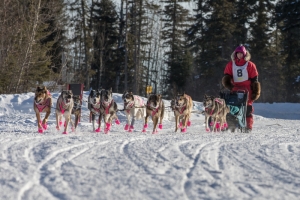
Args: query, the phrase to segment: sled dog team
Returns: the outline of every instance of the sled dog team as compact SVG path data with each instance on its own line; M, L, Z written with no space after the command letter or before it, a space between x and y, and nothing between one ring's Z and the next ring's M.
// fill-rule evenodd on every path
M153 123L152 134L158 133L158 129L162 129L162 123L165 111L165 107L161 94L151 94L148 98L146 104L140 96L135 95L131 92L126 92L121 96L124 103L124 108L123 110L126 116L126 124L123 130L130 132L134 130L135 121L141 119L143 120L144 124L142 132L147 132L148 124L148 118L151 116ZM112 96L112 89L107 90L102 89L100 90L91 90L88 99L88 108L90 111L90 121L92 122L93 132L100 132L102 119L104 122L104 133L108 133L111 128L112 121L119 125L120 122L117 116L118 109L117 105ZM79 122L81 111L81 105L82 103L80 97L73 95L72 90L63 90L59 96L55 107L56 119L56 129L58 130L63 129L63 134L67 134L69 124L71 124L71 130L75 131ZM190 118L193 105L192 98L186 94L178 94L175 98L171 100L171 108L174 113L175 119L175 133L179 129L184 133L191 124ZM47 122L51 112L52 104L52 97L46 87L42 86L43 87L37 87L34 99L34 111L35 111L38 124L38 132L43 133L48 127ZM46 113L43 121L41 118L41 113ZM75 122L71 119L71 114L75 115ZM220 120L217 117L216 120Z

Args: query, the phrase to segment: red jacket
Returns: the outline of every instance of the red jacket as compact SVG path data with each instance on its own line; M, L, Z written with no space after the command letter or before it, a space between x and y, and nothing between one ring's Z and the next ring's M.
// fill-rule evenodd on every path
M257 77L258 75L257 69L255 64L249 60L251 57L248 51L245 57L246 58L240 59L240 60L236 58L235 53L231 56L232 60L226 65L224 72L224 74L231 76L234 87L232 90L235 91L239 89L247 89L249 92L249 96L247 97L251 97L252 92L251 87L251 79L253 79ZM241 67L246 64L247 61L248 63L247 68L248 76L248 80L241 82L234 82L233 77L233 60L238 68L239 66ZM251 98L248 98L248 105L252 105L253 101L252 102Z

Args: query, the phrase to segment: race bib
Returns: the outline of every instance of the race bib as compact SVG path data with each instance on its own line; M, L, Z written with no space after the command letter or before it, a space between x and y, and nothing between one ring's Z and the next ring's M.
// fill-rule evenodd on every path
M247 67L248 66L248 62L247 62L242 66L236 66L236 65L233 61L232 68L233 72L233 76L234 82L243 82L248 80L249 79Z

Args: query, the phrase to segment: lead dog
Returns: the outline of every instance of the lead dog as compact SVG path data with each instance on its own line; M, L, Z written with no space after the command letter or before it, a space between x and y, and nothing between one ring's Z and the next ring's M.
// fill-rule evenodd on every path
M125 91L122 96L122 99L124 103L124 110L126 115L127 121L126 126L125 124L124 130L131 132L133 131L134 127L135 120L144 119L145 119L146 113L146 108L144 104L144 102L141 97L132 94L134 93ZM130 123L130 119L131 117L131 121Z
M100 94L101 94L101 104L100 111L101 109L100 116L100 122L103 115L105 126L106 126L104 130L105 134L106 134L110 131L112 122L113 118L114 119L116 124L120 125L120 122L117 116L117 112L118 110L117 105L112 96L112 88L108 89L110 90L105 90L103 89Z
M47 129L48 125L47 126L48 117L50 116L52 103L52 97L51 95L45 86L39 87L41 86L38 86L35 92L33 107L36 114L37 121L38 127L38 132L41 133L42 133ZM41 113L46 113L44 118L42 122L41 120Z
M209 96L205 95L204 97L203 104L204 108L205 106L205 127L207 132L210 132L209 123L209 119L210 117L213 122L212 131L219 131L227 127L227 123L226 118L227 113L229 113L229 109L226 104L224 99L218 98L212 97L214 96Z
M150 116L152 117L153 125L153 130L152 134L156 134L157 132L157 125L159 120L159 129L162 129L162 122L164 115L165 108L164 103L160 94L151 94L148 98L146 106L146 114L143 132L146 132L146 130L148 126L148 117Z
M173 109L175 117L175 132L177 132L178 128L181 128L181 132L186 132L186 128L191 125L190 121L191 113L193 105L192 98L188 95L184 93L182 94L178 94L174 100L175 101L171 102L171 106Z
M71 90L63 90L57 100L56 109L56 127L59 131L62 124L62 117L63 115L65 119L64 128L63 134L67 134L68 126L71 119L71 115L74 104L73 99L73 94ZM72 126L72 131L74 131L73 127Z

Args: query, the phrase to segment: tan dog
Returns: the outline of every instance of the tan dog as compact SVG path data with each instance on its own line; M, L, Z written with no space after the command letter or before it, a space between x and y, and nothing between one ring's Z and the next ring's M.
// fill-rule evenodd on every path
M182 94L178 94L173 103L171 101L171 106L173 109L175 117L175 132L177 132L178 128L181 128L181 132L186 132L186 131L187 126L190 126L190 118L193 105L192 98L188 95L184 93Z
M48 126L47 124L48 118L51 112L52 101L52 97L51 95L45 86L41 86L43 87L37 87L35 94L34 103L33 107L36 114L37 121L38 127L38 131L39 133L43 133L47 128ZM45 117L42 122L40 113L42 113L45 112Z
M227 127L227 123L226 118L227 113L229 113L229 109L226 104L224 99L214 97L205 95L204 97L203 104L204 108L205 106L205 127L207 132L209 132L211 131L209 127L209 119L210 117L213 122L212 131L219 131L222 129ZM219 125L216 124L220 123L219 124Z
M56 122L57 126L56 127L59 131L62 124L62 116L64 116L65 120L64 126L64 130L63 134L67 134L68 126L71 119L71 115L74 104L73 99L73 94L71 90L63 90L57 100L56 109ZM72 127L72 131L74 131L74 127Z
M146 106L146 114L144 127L143 132L146 132L146 130L148 126L148 117L150 116L152 117L153 125L153 130L152 134L156 134L157 132L157 125L159 120L159 129L162 129L162 122L164 115L165 108L164 103L160 94L151 94L148 98Z
M126 115L127 121L126 126L125 124L124 130L131 132L133 131L134 127L135 120L143 119L143 121L144 121L146 114L146 107L142 98L136 95L132 95L134 94L131 92L127 92L127 91L123 93L122 97L124 104L124 110Z

